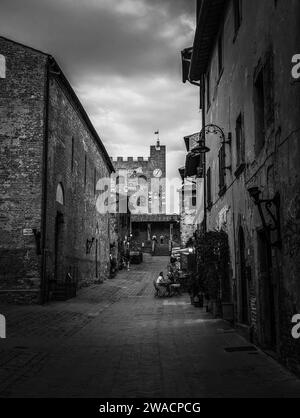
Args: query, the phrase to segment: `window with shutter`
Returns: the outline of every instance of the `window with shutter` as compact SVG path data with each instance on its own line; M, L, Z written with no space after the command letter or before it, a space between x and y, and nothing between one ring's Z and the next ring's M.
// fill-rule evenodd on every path
M219 152L219 159L218 157L219 163L219 196L222 196L226 191L226 183L225 179L226 173L226 161L225 144L222 144L221 148Z
M5 79L6 77L6 60L4 56L0 54L0 78Z
M212 206L212 198L211 181L211 168L209 167L207 171L206 182L207 180L207 208L210 210Z
M209 109L211 105L211 100L210 83L210 69L208 69L206 76L206 101L207 109Z
M72 137L71 142L71 172L73 172L74 166L74 137Z
M96 195L97 178L97 172L95 167L94 172L94 180L93 185L94 195Z
M257 156L265 144L265 107L264 84L263 69L261 68L255 80L254 89L254 102L255 124L255 152Z
M245 166L245 141L244 126L244 122L242 113L241 112L236 121L236 170L235 175L238 177L241 173L243 170Z
M234 23L235 35L236 35L241 25L242 19L242 1L240 0L233 0L234 16Z
M273 124L274 120L274 90L273 81L274 77L273 68L273 53L269 52L266 57L265 65L263 69L264 85L265 107L265 126L268 127Z
M255 124L255 150L257 156L264 146L267 133L274 123L274 87L273 52L268 52L265 59L264 63L259 65L254 82L254 102Z
M85 156L84 169L84 188L86 188L87 178L87 155L85 152Z

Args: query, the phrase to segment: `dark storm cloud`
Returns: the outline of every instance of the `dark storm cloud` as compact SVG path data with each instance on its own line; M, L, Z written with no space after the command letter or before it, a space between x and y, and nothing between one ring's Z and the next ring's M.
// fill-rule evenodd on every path
M200 120L197 108L199 100L197 88L181 84L180 50L191 45L194 33L195 7L195 0L0 0L0 20L1 34L49 53L55 57L69 79L111 155L136 156L148 155L150 145L154 140L154 131L160 129L162 142L167 145L168 153L167 161L169 179L178 175L178 167L183 165L185 156L183 136L199 131Z
M55 55L60 62L67 62L72 69L72 73L84 71L91 72L98 71L102 74L120 74L132 77L137 74L173 73L178 65L178 41L192 33L191 23L193 18L194 1L170 0L91 0L86 1L80 0L1 0L1 12L2 30L13 36L24 40Z

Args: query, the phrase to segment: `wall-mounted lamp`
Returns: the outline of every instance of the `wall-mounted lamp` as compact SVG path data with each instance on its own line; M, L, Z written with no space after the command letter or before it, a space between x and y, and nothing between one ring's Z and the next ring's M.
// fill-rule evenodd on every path
M195 248L193 247L188 247L188 250L189 254L195 254Z
M199 141L198 144L200 144L196 147L192 149L191 154L194 156L202 155L210 152L210 148L206 147L203 141Z
M280 194L277 192L273 199L261 199L260 197L262 193L258 187L253 187L248 189L248 192L255 205L257 206L262 222L265 233L270 245L277 248L281 249L282 247L281 231L280 214ZM273 243L270 235L274 231L277 235L277 240ZM265 210L269 216L269 223L265 216Z

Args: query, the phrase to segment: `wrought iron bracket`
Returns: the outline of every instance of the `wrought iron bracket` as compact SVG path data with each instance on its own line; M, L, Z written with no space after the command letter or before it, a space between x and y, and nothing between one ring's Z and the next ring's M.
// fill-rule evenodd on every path
M232 144L232 134L230 131L228 134L228 139L222 142L222 144L228 145L231 146Z
M261 202L265 207L266 211L271 219L271 223L267 224L267 227L270 233L274 232L277 233L277 240L274 242L270 242L271 246L276 247L280 249L282 248L281 225L280 216L280 194L278 193L277 192L273 199L267 200L262 200Z
M228 134L228 138L226 138L226 136L222 128L215 124L207 124L201 131L199 137L199 144L204 138L204 133L206 134L210 134L219 135L221 140L221 143L224 144L232 145L232 134L230 131Z
M280 198L280 194L277 192L273 199L260 199L261 192L258 187L252 187L248 191L258 209L265 233L267 239L271 247L282 249L281 225L280 216L280 209L281 205ZM276 241L272 241L272 233L276 233L277 237ZM269 221L265 218L265 211L268 215Z
M91 252L92 247L95 240L95 239L93 236L91 240L87 239L86 242L86 254L90 254Z

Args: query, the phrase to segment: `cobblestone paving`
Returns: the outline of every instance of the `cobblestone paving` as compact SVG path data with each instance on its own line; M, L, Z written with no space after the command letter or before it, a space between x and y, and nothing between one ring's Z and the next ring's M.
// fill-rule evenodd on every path
M142 265L133 267L130 272L121 272L115 279L82 290L76 299L66 302L55 303L42 307L0 307L0 312L7 316L7 340L0 340L0 396L5 397L112 397L230 397L234 396L241 397L300 397L300 381L259 350L252 352L226 352L224 348L249 345L225 322L213 319L201 310L191 306L186 296L167 299L156 299L153 295L153 278L166 267L167 258L148 257Z

